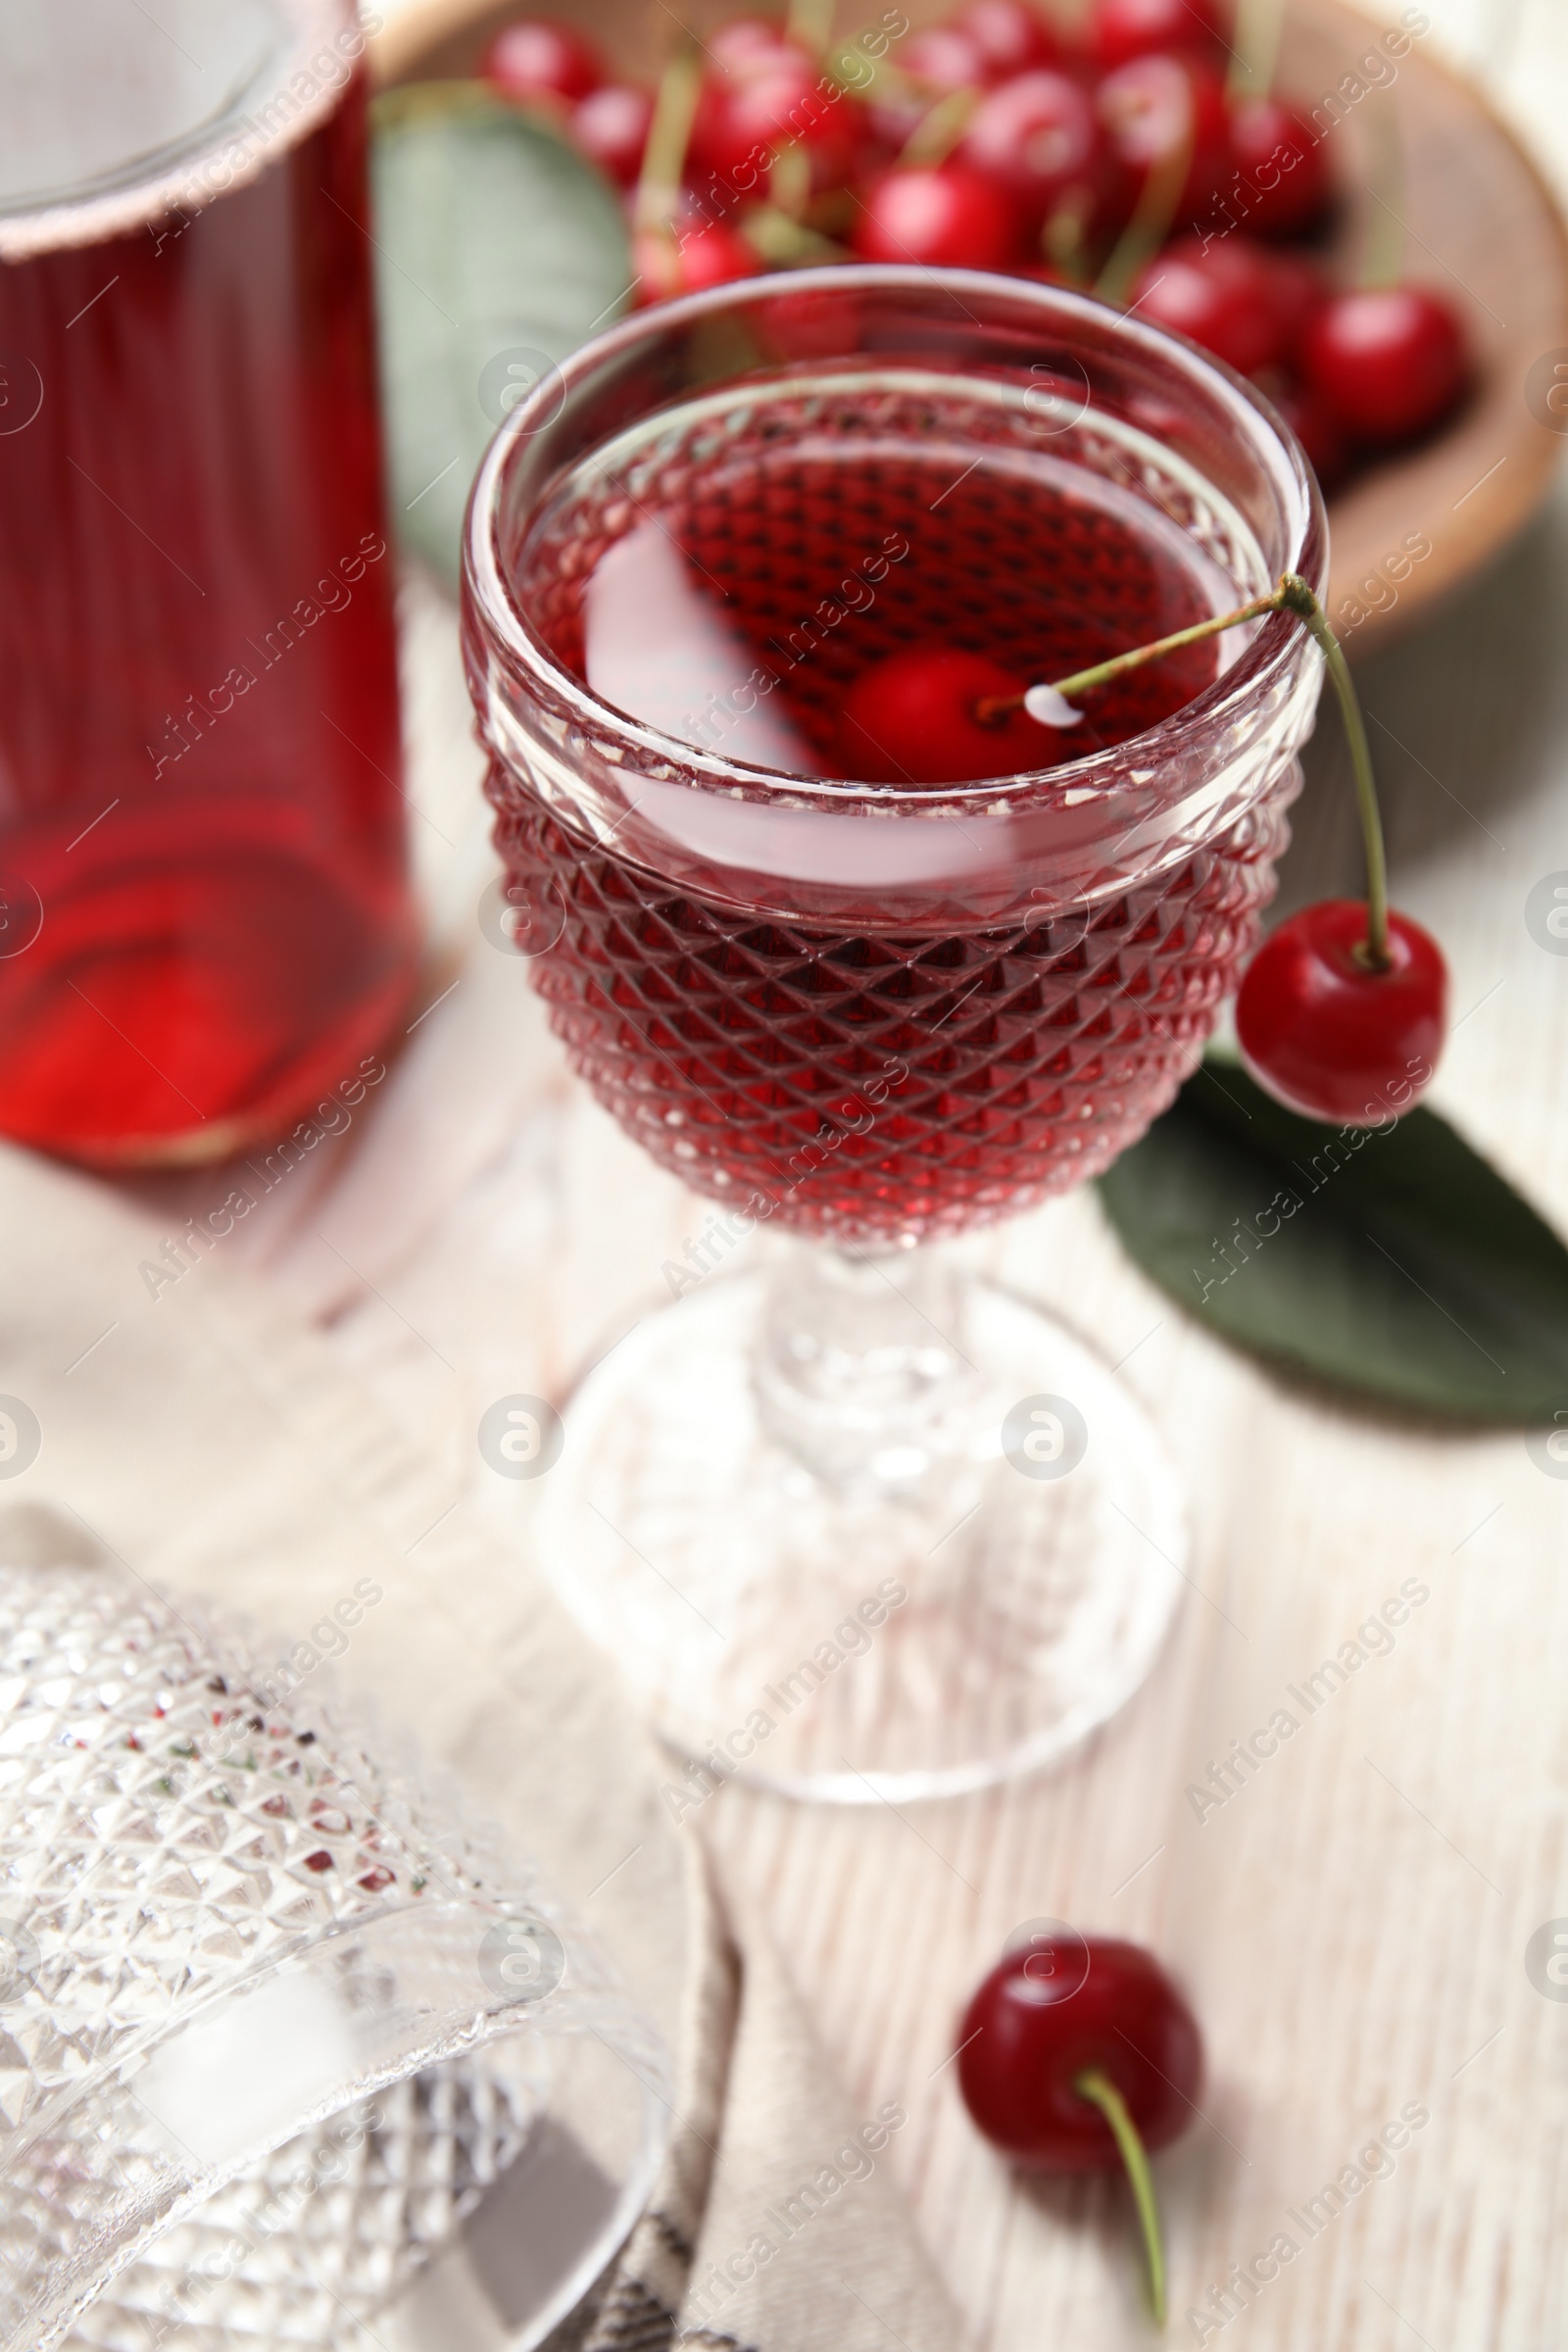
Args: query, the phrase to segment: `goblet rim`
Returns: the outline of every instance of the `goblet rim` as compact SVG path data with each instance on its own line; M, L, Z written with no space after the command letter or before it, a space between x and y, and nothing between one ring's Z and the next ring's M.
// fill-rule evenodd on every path
M1259 388L1188 338L1122 313L1079 291L991 272L899 265L839 264L738 280L636 311L580 347L515 404L486 452L470 491L464 526L462 597L491 658L499 656L527 693L552 704L566 721L660 766L666 780L673 764L690 790L732 798L762 792L830 812L894 815L976 814L1013 801L1033 802L1125 783L1129 764L1171 763L1287 687L1303 646L1298 624L1284 612L1267 616L1232 663L1192 700L1152 727L1102 750L1041 767L939 786L906 786L858 779L806 777L711 753L637 719L598 696L554 657L513 592L496 539L507 474L527 443L558 416L576 388L653 336L766 302L825 295L945 293L970 318L963 296L994 305L1000 298L1055 325L1074 322L1126 334L1149 361L1174 368L1225 413L1253 451L1283 512L1286 554L1279 569L1299 573L1321 595L1328 571L1328 525L1321 491L1295 432Z

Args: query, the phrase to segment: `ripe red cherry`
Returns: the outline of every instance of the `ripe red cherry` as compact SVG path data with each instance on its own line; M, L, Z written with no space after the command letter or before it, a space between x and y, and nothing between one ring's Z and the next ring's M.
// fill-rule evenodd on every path
M986 94L971 118L959 150L962 160L1005 189L1026 228L1034 230L1067 198L1082 191L1088 210L1098 209L1112 171L1107 145L1091 101L1079 83L1059 72L1040 69L1017 75Z
M1281 361L1288 346L1288 325L1265 253L1242 236L1232 235L1203 248L1198 238L1180 238L1147 265L1136 284L1132 307L1139 318L1185 334L1245 375Z
M939 645L920 645L896 653L863 671L847 694L838 720L842 771L857 780L897 784L931 785L967 782L1050 765L1063 741L1018 712L1000 725L983 726L973 713L982 697L1018 695L1025 684L988 657Z
M1301 364L1306 378L1353 437L1372 443L1393 444L1412 439L1437 423L1454 406L1464 388L1469 368L1463 334L1447 303L1424 287L1405 286L1340 293L1324 303L1302 339Z
M1308 325L1330 293L1319 267L1306 255L1289 250L1253 249L1266 274L1271 296L1285 334L1284 356L1288 365L1296 366Z
M744 70L758 60L772 57L789 48L780 22L757 18L742 17L731 20L709 35L706 45L710 58L725 70Z
M825 83L811 61L798 51L780 49L744 62L736 69L704 83L692 128L688 152L688 177L694 182L706 172L722 187L742 196L765 192L766 170L773 155L784 146L802 148L811 162L814 188L838 186L853 168L859 134L858 104L850 94Z
M1114 154L1140 189L1152 171L1191 137L1188 168L1173 218L1181 224L1210 214L1231 175L1228 120L1222 79L1205 60L1162 54L1138 56L1103 77L1095 100ZM1207 226L1224 226L1217 211Z
M941 93L979 86L994 77L980 43L955 25L936 25L912 33L901 44L897 56L898 69L929 89Z
M1208 0L1099 0L1092 19L1091 39L1096 56L1103 67L1114 68L1135 57L1188 48L1211 50L1221 45L1219 27Z
M1004 269L1019 256L1023 234L1013 205L994 182L960 161L951 160L942 166L890 169L872 180L863 192L850 242L861 260L995 270Z
M522 19L505 26L486 47L480 62L480 74L511 98L526 101L545 101L575 105L600 85L604 74L595 48L572 26L551 20Z
M578 103L570 118L571 136L580 150L622 186L633 186L639 175L653 110L653 100L647 91L628 85L606 84Z
M1130 1942L1059 1932L1045 1934L1007 1953L978 1987L959 2026L957 2070L962 2096L977 2129L1018 2163L1062 2174L1118 2170L1122 2160L1105 2117L1075 2085L1090 2069L1105 2075L1120 2092L1147 2150L1173 2142L1192 2123L1202 2079L1202 2041L1195 2017L1171 1979L1152 1954Z
M759 256L750 244L728 221L716 220L693 229L680 230L673 239L656 231L639 232L632 243L636 270L636 302L643 307L683 294L690 293L758 273L762 267Z
M1349 464L1349 449L1342 429L1319 396L1306 387L1291 386L1273 395L1276 406L1298 439L1324 492L1329 491L1346 476Z
M1318 140L1309 125L1274 97L1246 99L1230 113L1229 145L1232 162L1247 184L1234 201L1245 208L1246 226L1252 234L1287 237L1313 226L1325 211L1332 190L1325 144Z
M978 1988L958 2029L957 2069L961 2094L977 2128L1019 2164L1059 2174L1128 2170L1143 2226L1154 2317L1164 2319L1163 2258L1147 2153L1173 2141L1191 2124L1201 2083L1202 2058L1200 2029L1179 1990L1153 1956L1131 1943L1051 1929L1010 1950Z
M1290 1108L1306 1117L1346 1125L1381 1125L1415 1100L1433 1076L1446 1032L1447 982L1443 953L1427 932L1407 917L1392 911L1388 919L1388 968L1373 969L1357 954L1367 934L1367 907L1361 901L1334 900L1310 906L1281 924L1258 949L1248 967L1236 1004L1237 1030L1245 1065L1260 1086Z
M953 22L980 50L990 76L999 79L1025 72L1031 68L1055 62L1061 54L1061 42L1027 0L967 0Z

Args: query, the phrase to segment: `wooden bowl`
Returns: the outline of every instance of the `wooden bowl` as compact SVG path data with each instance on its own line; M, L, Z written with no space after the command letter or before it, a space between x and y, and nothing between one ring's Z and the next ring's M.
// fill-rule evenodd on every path
M1341 0L1291 0L1281 51L1277 86L1305 114L1337 94L1343 113L1330 134L1345 201L1325 258L1349 278L1375 200L1367 195L1378 108L1395 109L1402 164L1407 273L1442 289L1462 314L1477 362L1475 388L1456 417L1421 447L1382 460L1333 499L1330 612L1351 655L1383 645L1494 557L1532 515L1548 490L1568 430L1568 415L1552 430L1539 381L1558 353L1568 365L1568 231L1539 172L1477 89L1436 60L1419 37L1396 63L1395 81L1355 99L1356 62L1380 48L1380 29ZM470 74L489 34L526 6L519 0L414 0L371 43L371 71L378 84ZM548 0L595 38L627 79L656 79L675 17L648 0ZM741 0L684 0L680 15L699 34L740 12ZM952 0L900 0L913 25L947 14Z

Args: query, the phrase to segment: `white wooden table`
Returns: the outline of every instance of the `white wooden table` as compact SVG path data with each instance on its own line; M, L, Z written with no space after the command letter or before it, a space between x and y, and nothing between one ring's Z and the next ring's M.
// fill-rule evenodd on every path
M969 1245L979 1260L1095 1329L1185 1466L1198 1528L1196 1592L1152 1684L1066 1771L993 1795L915 1811L810 1811L727 1788L700 1817L723 1875L760 1897L830 2050L865 2111L891 2091L912 2116L889 2151L977 2340L1010 2352L1146 2344L1129 2211L1115 2187L1021 2185L973 2135L945 2066L956 2008L1015 1924L1045 1915L1152 1942L1187 1982L1212 2059L1201 2122L1162 2163L1177 2340L1221 2332L1210 2292L1284 2233L1297 2249L1224 2323L1225 2341L1304 2352L1544 2352L1561 2341L1568 2265L1568 2006L1535 1989L1523 1959L1532 1931L1568 1910L1568 1490L1540 1471L1518 1436L1433 1438L1301 1401L1203 1336L1129 1266L1089 1197L1070 1200ZM478 1462L474 1423L498 1395L562 1389L605 1328L707 1215L647 1162L566 1076L517 960L485 943L474 910L492 871L451 615L426 586L407 587L408 695L421 869L458 975L355 1130L321 1150L235 1238L461 1482L465 1510L505 1515L515 1499ZM1363 672L1387 800L1396 899L1445 941L1459 1023L1433 1099L1568 1231L1568 962L1536 946L1522 915L1530 885L1568 862L1568 499L1438 624ZM1437 41L1476 68L1568 191L1568 13L1561 0L1428 0ZM1395 1635L1237 1796L1200 1821L1185 1791L1410 1580L1425 1593ZM1284 881L1289 902L1358 883L1353 814L1335 723L1325 719ZM1426 2116L1397 2153L1345 2169L1400 2113ZM1302 2205L1339 2180L1344 2206L1309 2235Z

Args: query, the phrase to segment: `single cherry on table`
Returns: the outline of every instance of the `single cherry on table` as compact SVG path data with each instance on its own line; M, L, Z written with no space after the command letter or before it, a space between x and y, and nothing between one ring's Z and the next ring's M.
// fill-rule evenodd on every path
M1196 2116L1203 2070L1201 2035L1193 2012L1167 1972L1150 1951L1121 1939L1080 1936L1054 1925L1009 1950L976 1989L957 2031L957 2076L963 2101L979 2131L1018 2165L1058 2175L1127 2171L1142 2225L1154 2317L1164 2319L1164 2255L1148 2155L1177 2139Z

